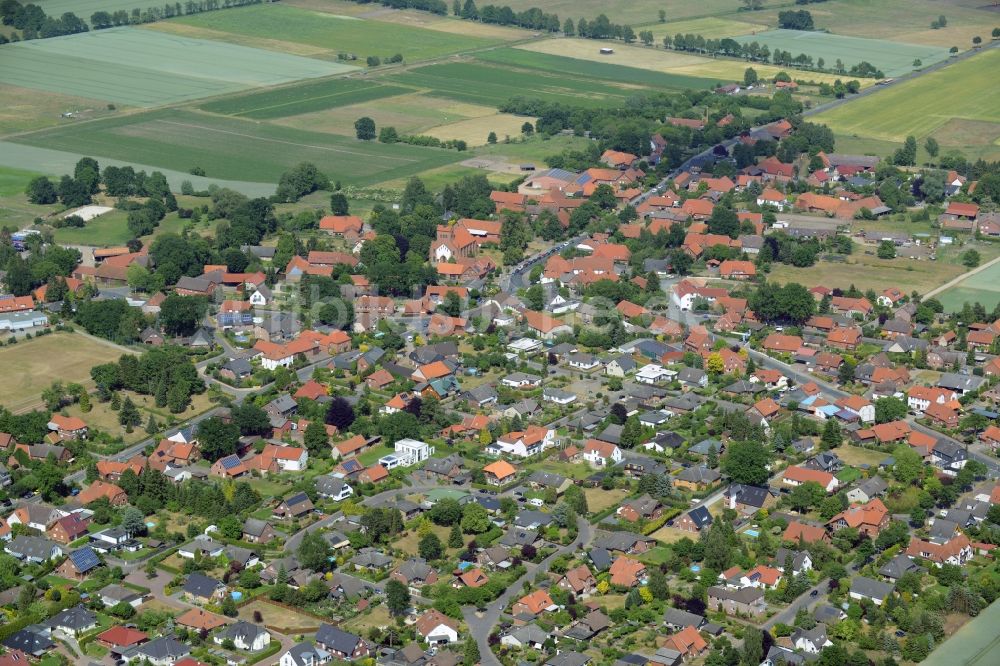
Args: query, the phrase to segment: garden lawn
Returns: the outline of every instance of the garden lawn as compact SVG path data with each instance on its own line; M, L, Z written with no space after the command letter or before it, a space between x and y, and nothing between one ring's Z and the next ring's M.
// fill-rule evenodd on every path
M877 451L849 445L842 445L834 450L838 457L848 466L855 467L866 464L873 468L875 467L890 454L885 451Z
M273 40L319 47L335 57L339 53L355 54L362 64L369 55L386 58L399 53L407 63L487 47L503 40L445 33L415 27L305 10L278 4L262 4L219 12L209 12L177 19L173 22L269 41L261 45L266 48Z
M589 511L593 513L598 513L607 509L618 505L630 494L628 490L622 489L605 490L600 488L588 488L583 491L586 498Z

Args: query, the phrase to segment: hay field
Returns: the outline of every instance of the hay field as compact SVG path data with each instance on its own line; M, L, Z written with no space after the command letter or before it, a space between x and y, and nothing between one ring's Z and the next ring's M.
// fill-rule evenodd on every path
M660 48L614 46L615 54L601 55L592 40L554 39L519 46L512 49L499 49L480 54L478 59L509 63L518 66L533 66L552 71L573 71L620 82L676 88L710 88L721 82L742 81L746 67L752 66L761 78L772 78L780 71L788 72L793 78L812 81L832 83L843 76L803 71L763 64L745 62L733 59L711 58ZM517 59L509 55L520 51L536 53L536 57L530 60L524 57ZM871 85L871 81L866 80L864 85Z
M506 135L515 136L520 134L522 125L526 122L534 123L537 119L532 117L518 116L511 114L499 113L494 115L472 118L438 126L427 130L422 133L444 140L454 139L466 141L470 146L486 145L488 136L491 131L496 133L499 138Z
M719 39L769 30L768 24L750 22L757 16L754 12L746 15L745 21L734 18L712 16L687 20L651 24L642 28L653 32L657 43L662 43L662 38L667 35L672 37L677 34L686 34L700 35L708 39Z
M664 10L668 21L712 15L735 14L741 4L732 0L701 0L697 2L690 0L638 0L611 4L604 0L548 0L544 3L540 3L536 0L510 0L502 4L509 5L515 11L523 11L532 7L541 7L544 11L557 14L562 22L571 17L576 23L581 17L591 21L603 12L616 23L638 26L658 22L658 10ZM786 4L776 0L765 0L765 6ZM752 17L758 12L748 13Z
M917 58L926 66L949 58L947 49L939 47L847 36L818 32L779 29L762 33L738 36L734 39L741 44L757 42L770 48L772 52L777 49L791 52L793 56L803 53L816 59L823 58L827 67L832 67L839 58L847 68L866 60L890 77L904 74L914 70L913 63Z
M36 406L40 401L41 392L54 381L85 383L90 381L90 370L93 366L116 360L123 354L123 349L81 334L67 333L55 333L49 335L0 348L0 365L4 370L4 380L0 385L0 404L15 412L23 411Z
M616 43L608 46L614 50L613 54L606 55L600 54L600 49L607 45L602 41L574 38L556 38L531 43L515 47L528 51L615 65L658 71L670 71L672 68L704 62L707 58L671 50L653 49Z
M831 31L836 34L949 48L953 45L963 49L970 48L972 37L978 35L988 42L992 28L1000 25L1000 9L988 0L862 0L829 0L805 7L812 15L817 28ZM736 19L777 26L777 13L784 9L775 8L762 11L733 14ZM947 16L947 26L942 29L931 29L929 25L941 15Z
M4 47L3 65L0 69L0 83L135 106L146 107L195 99L260 86L274 85L300 79L326 76L351 70L349 66L239 46L180 37L129 28L113 28L104 30L42 40L22 41Z
M964 266L937 261L922 261L899 258L888 260L879 259L875 256L863 254L861 248L856 248L854 254L849 257L847 262L829 262L821 260L809 267L799 268L784 264L774 264L768 276L769 281L780 283L795 282L809 286L821 285L826 287L847 289L852 283L863 292L869 288L881 291L888 285L896 286L907 294L914 290L924 293L960 275L967 270Z
M209 177L274 184L284 171L304 161L312 162L333 180L340 180L348 184L367 185L391 178L408 176L430 168L459 161L464 154L454 151L397 144L391 145L361 141L351 138L181 110L164 110L91 123L86 134L72 128L41 131L16 138L18 143L92 155L98 159L107 158L130 161L181 171L200 165Z
M1000 86L996 86L996 74L1000 61L1000 52L990 49L976 56L833 109L815 116L812 121L827 124L836 132L884 140L902 142L908 134L920 139L933 135L955 118L995 124L1000 123ZM990 128L978 126L991 141L1000 134L1000 125Z
M371 101L402 94L410 90L399 86L384 85L376 82L350 79L333 79L301 83L265 91L248 93L202 104L199 108L214 113L264 120L304 114Z
M178 23L247 37L308 45L324 49L334 58L339 51L358 55L362 63L367 56L389 57L399 52L407 63L490 46L500 41L458 34L448 34L416 27L311 11L277 4L265 4L188 16L173 20Z
M358 104L334 108L328 110L298 115L276 120L278 124L307 130L355 136L354 123L357 118L367 116L374 120L377 128L392 126L401 134L412 134L419 133L440 135L426 131L433 128L496 115L496 108L430 97L414 93ZM485 142L487 132L475 145ZM448 138L465 138L460 136Z
M30 131L60 124L74 122L74 118L66 118L61 114L72 113L77 117L89 119L110 113L106 108L106 102L80 97L4 84L0 84L0 97L4 102L0 107L0 136L18 132Z

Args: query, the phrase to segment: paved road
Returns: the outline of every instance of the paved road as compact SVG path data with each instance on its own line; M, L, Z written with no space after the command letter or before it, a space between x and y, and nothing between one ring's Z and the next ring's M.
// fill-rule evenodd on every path
M476 640L480 654L480 663L484 666L502 666L491 649L488 639L490 634L498 623L504 608L523 593L523 582L532 581L538 571L547 572L553 560L561 555L581 552L589 546L594 536L594 528L585 518L577 517L578 537L573 543L559 548L537 565L529 565L525 574L511 585L499 598L487 606L485 612L479 614L473 607L463 607L463 616L472 637Z
M994 478L1000 477L1000 461L996 458L985 453L981 448L976 445L969 446L963 442L916 422L915 417L911 416L907 416L907 420L913 429L929 435L941 440L949 441L967 450L969 457L983 463L987 468L987 474Z

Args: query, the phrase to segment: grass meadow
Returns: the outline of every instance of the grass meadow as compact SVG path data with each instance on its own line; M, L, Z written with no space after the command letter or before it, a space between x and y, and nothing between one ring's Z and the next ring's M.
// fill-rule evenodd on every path
M605 0L548 0L544 3L540 3L536 0L511 0L503 2L515 11L521 11L534 7L542 7L544 11L557 14L561 21L571 17L575 22L584 17L589 21L604 13L617 23L639 26L658 22L658 11L664 10L668 22L675 20L736 13L741 4L732 0L701 0L697 3L690 0L640 0L610 4ZM765 6L786 4L775 0L765 0Z
M350 66L228 44L180 37L125 27L40 40L24 41L4 46L0 82L5 84L141 107L148 107L191 100L259 86L274 85L300 79L326 76L351 70Z
M56 333L0 348L0 367L4 368L5 381L0 386L0 404L15 412L26 410L36 406L40 399L41 391L57 380L67 383L86 383L90 381L90 367L115 360L123 354L122 349L111 344L81 334L67 333Z
M485 47L502 42L501 40L446 33L409 26L312 11L276 4L265 4L189 16L173 20L172 22L253 38L309 45L325 50L332 58L341 52L356 54L363 61L368 56L389 57L399 52L407 62L412 62Z
M887 41L880 39L870 39L818 32L790 30L774 30L767 32L734 37L737 42L744 43L757 42L770 48L772 52L777 49L791 52L794 56L803 53L816 59L823 58L827 67L832 67L839 58L847 68L863 61L869 62L889 76L899 76L913 70L913 62L918 59L926 66L946 59L949 53L945 48Z
M1000 263L994 265L964 280L954 287L945 291L937 296L938 300L944 305L947 312L961 310L965 302L973 303L977 301L983 304L989 310L996 306L1000 301Z
M908 134L920 139L933 135L945 146L959 146L973 144L993 145L1000 134L1000 86L996 85L996 72L1000 64L1000 52L991 49L965 60L817 115L811 120L830 126L836 133L885 141L902 142Z
M163 110L91 123L85 133L70 129L45 130L18 138L18 142L65 151L141 163L181 171L197 166L204 169L208 177L273 183L289 168L304 161L312 162L333 180L339 180L347 184L366 185L396 177L402 177L461 160L465 155L456 151L395 144L391 145L359 141L352 138L177 110Z
M386 77L392 82L425 90L432 96L495 107L514 97L521 96L592 107L619 106L629 97L643 90L620 86L606 81L573 77L555 72L546 72L542 70L520 71L478 62L450 62L421 67Z
M265 120L303 114L368 102L407 93L409 89L398 86L386 85L373 81L364 81L349 79L333 79L329 80L304 82L276 89L249 93L202 104L199 108L214 113L237 116L259 120Z
M23 193L27 185L31 180L39 175L37 172L5 167L0 167L0 197L8 197Z

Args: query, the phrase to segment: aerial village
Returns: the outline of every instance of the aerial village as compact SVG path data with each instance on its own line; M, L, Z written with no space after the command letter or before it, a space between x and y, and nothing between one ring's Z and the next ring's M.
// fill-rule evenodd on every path
M890 284L859 290L849 269L825 285L771 281L770 271L862 252L911 266L931 265L940 249L1000 235L1000 217L975 204L976 182L948 173L932 237L877 230L878 220L924 202L907 200L920 172L901 171L874 158L826 151L818 127L782 120L736 134L660 179L652 171L669 142L654 134L647 156L608 150L590 168L535 170L511 191L477 192L479 215L439 214L415 184L409 208L319 216L307 242L265 233L221 259L179 235L146 247L98 248L21 296L9 270L0 319L13 351L33 339L61 335L68 354L76 339L103 338L128 347L90 370L86 384L60 384L59 358L43 403L0 413L2 510L0 570L0 666L30 662L167 666L276 664L636 666L914 663L1000 595L995 549L1000 539L999 428L1000 315L976 304L949 315L934 297ZM14 234L11 250L64 266L67 251L33 234ZM698 132L732 120L667 119Z

